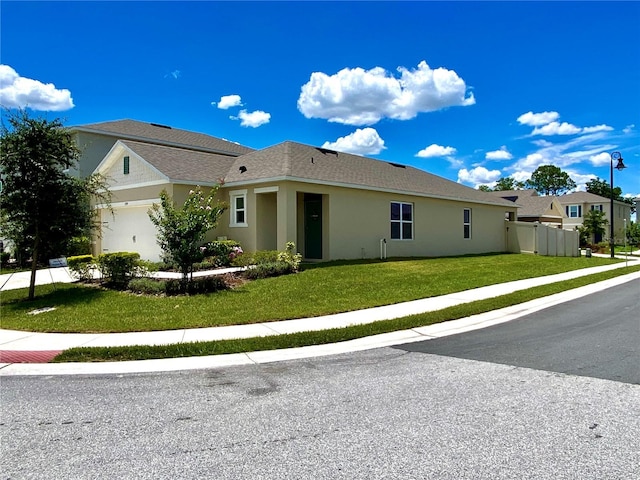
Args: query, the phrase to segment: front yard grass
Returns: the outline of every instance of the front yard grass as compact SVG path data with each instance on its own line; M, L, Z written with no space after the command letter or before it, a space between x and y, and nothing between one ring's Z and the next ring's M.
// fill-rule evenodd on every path
M596 257L548 257L520 254L489 255L426 259L402 259L383 261L334 262L308 266L298 274L253 281L233 290L194 296L162 297L137 296L129 293L112 291L78 284L37 286L35 301L25 301L27 289L0 292L1 309L0 318L2 328L46 332L119 332L160 330L205 327L273 321L332 314L446 294L498 283L546 275L612 263L611 259ZM32 315L28 312L45 307L55 307L53 311Z

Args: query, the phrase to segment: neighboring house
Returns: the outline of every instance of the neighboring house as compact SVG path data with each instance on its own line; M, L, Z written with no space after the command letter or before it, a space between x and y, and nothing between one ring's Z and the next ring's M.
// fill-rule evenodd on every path
M114 142L95 170L110 179L115 216L102 208L103 238L96 241L96 253L108 251L138 251L144 259L158 260L161 253L156 240L156 233L147 213L152 204L159 202L159 195L163 188L179 203L183 202L192 188L197 185L204 187L222 184L218 196L230 205L211 237L225 237L239 241L246 251L284 249L287 241L294 241L306 260L373 258L385 253L389 256L440 256L506 251L505 215L514 219L517 208L513 203L411 167L291 142L285 142L256 152L235 144L235 151L202 147L143 138L139 133L135 140L125 136ZM87 127L77 127L76 131L87 134Z
M500 191L486 192L491 195L511 201L518 205L517 220L525 222L538 222L545 225L561 228L565 227L566 216L563 208L556 197L550 196L539 196L536 190L528 189L518 190Z
M569 228L576 228L582 225L586 213L591 210L597 210L603 212L607 221L611 222L610 213L611 200L588 192L575 192L556 197L564 208L567 218L564 224ZM614 228L614 237L622 240L625 222L630 222L631 214L631 205L624 202L614 200L614 211L613 222ZM596 243L610 238L610 227L607 225L606 234L603 238L593 238L592 240Z

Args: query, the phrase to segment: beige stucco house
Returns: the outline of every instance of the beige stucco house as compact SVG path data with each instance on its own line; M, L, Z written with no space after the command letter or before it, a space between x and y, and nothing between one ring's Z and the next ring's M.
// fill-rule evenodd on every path
M102 238L96 238L95 253L110 251L138 251L144 259L158 260L161 253L156 241L156 233L147 213L164 188L178 202L182 202L194 186L210 187L221 183L219 197L230 205L210 238L223 237L239 241L246 251L284 249L286 242L294 241L306 260L371 258L381 256L439 256L506 251L505 217L515 218L517 207L514 203L456 183L409 166L334 151L293 142L286 142L258 151L217 139L216 148L184 143L189 132L154 126L153 133L171 131L172 140L164 142L163 137L147 139L139 132L136 136L104 135L114 141L94 170L110 179L114 216L106 209L100 209L104 228ZM107 122L110 129L119 128L118 122ZM92 139L84 127L82 139ZM126 121L127 127L141 122ZM98 125L89 126L95 131L102 127Z
M611 222L610 206L611 208L611 200L588 192L575 192L556 197L565 210L566 218L565 222L566 228L572 228L574 229L583 224L585 214L591 210L597 210L603 212L607 221ZM613 206L614 237L619 240L623 239L625 222L629 224L631 217L631 205L614 199ZM596 243L609 238L610 227L607 225L607 234L602 238L597 238L591 239Z
M560 228L567 228L565 222L567 217L564 210L557 197L551 196L539 196L536 190L527 189L521 190L495 191L488 193L496 197L511 201L518 205L517 220L524 222L537 222L548 226L552 226Z

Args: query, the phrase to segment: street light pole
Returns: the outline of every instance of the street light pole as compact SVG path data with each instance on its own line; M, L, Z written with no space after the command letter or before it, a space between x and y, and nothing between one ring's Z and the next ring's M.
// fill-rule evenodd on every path
M610 196L610 236L609 240L610 244L610 255L612 259L615 257L614 222L614 194L613 171L614 167L613 164L614 160L617 161L616 169L620 171L626 167L623 162L623 157L622 159L621 153L616 151L611 153L610 172L610 189L611 187Z

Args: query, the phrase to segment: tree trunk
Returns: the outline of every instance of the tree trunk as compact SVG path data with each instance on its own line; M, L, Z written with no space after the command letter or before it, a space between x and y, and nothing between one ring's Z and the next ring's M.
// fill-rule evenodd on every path
M36 230L33 247L32 254L31 275L28 296L28 300L33 300L35 296L35 285L37 266L38 251L39 249L40 237L38 228L36 226Z

